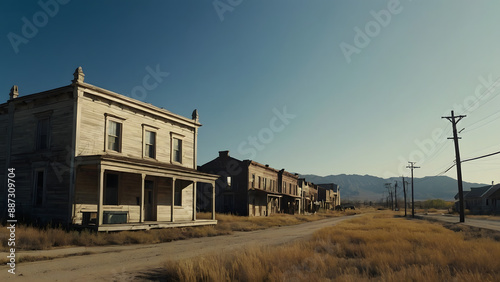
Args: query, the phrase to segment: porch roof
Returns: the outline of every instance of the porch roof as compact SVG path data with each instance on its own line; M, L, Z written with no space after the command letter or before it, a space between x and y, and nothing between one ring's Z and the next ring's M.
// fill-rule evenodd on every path
M200 172L194 169L157 161L120 156L110 155L90 155L88 156L80 156L76 157L76 162L77 166L89 166L100 165L107 169L138 174L145 174L155 176L174 178L203 182L212 182L218 179L219 175Z

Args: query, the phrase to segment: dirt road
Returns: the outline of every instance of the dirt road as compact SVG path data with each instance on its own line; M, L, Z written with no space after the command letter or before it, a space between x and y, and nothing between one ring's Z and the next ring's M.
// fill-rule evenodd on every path
M23 254L51 257L72 254L76 254L73 256L41 261L20 263L16 265L16 275L7 272L8 266L0 266L0 281L130 281L142 280L146 277L153 277L168 259L175 260L214 253L224 252L247 246L277 245L308 237L315 231L324 227L331 226L353 217L332 218L291 226L277 227L263 230L248 232L237 232L231 235L190 239L159 244L124 246L76 248L69 248L57 250L27 252Z
M441 221L451 223L457 223L479 228L488 229L496 231L500 231L500 221L496 220L477 219L469 218L465 217L465 222L463 223L459 223L459 217L457 216L446 215L428 214L430 215L418 215L424 218L427 218Z

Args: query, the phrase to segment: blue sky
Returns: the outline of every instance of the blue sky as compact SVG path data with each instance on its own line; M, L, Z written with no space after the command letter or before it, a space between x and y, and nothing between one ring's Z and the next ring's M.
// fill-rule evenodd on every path
M499 151L500 83L491 87L491 93L484 90L500 77L500 34L498 13L500 5L497 1L253 1L248 0L192 1L95 1L41 0L42 6L34 1L2 1L0 5L1 55L0 88L4 90L6 100L11 85L18 84L21 96L69 84L75 68L82 65L87 82L138 99L137 90L150 69L166 73L139 99L187 117L196 107L203 125L199 130L198 163L202 164L216 157L219 150L230 150L232 156L242 159L250 158L276 168L306 174L369 174L382 177L410 174L405 167L407 161L416 161L421 168L415 171L417 177L437 175L454 163L453 141L445 139L451 135L451 123L441 117L454 109L456 114L467 114L459 123L461 156L465 159ZM500 182L500 155L462 164L464 180L485 183ZM350 46L351 54L347 55L341 46ZM456 171L452 169L444 175L455 177Z

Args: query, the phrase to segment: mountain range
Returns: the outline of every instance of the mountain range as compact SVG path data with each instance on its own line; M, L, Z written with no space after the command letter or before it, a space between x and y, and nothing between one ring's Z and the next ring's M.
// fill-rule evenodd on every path
M349 175L343 174L337 175L321 176L310 174L305 175L300 175L301 178L305 178L307 182L312 182L316 184L327 183L334 183L340 186L341 199L357 200L378 201L388 196L385 183L391 183L394 192L394 186L397 180L397 193L398 198L403 198L402 179L394 177L386 179L368 175ZM458 191L457 180L446 176L431 176L433 177L414 178L414 194L415 200L439 199L448 200L453 200ZM471 187L481 187L489 184L463 182L463 187L464 191L470 190ZM411 178L404 178L408 183L406 187L408 195L411 197Z

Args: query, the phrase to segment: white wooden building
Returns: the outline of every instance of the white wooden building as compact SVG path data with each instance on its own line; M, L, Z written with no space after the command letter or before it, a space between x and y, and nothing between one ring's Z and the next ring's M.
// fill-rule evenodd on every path
M0 145L0 164L5 164L0 175L0 181L5 185L8 168L15 168L16 178L16 202L18 215L34 220L92 227L100 231L126 230L216 224L214 212L211 219L200 220L196 218L196 186L198 182L214 185L217 175L198 172L196 162L198 129L200 125L196 109L190 119L154 106L84 82L83 69L77 68L71 85L20 97L16 85L11 89L10 98L6 103L0 105L0 132L4 132ZM6 185L0 196L2 210L6 210ZM212 211L215 205L214 197L212 197Z

